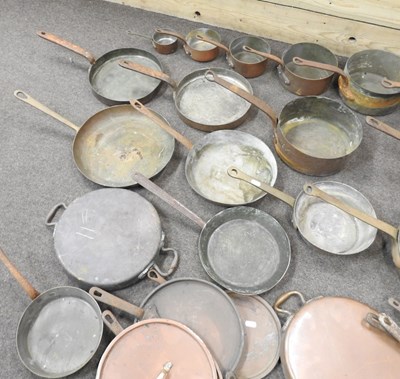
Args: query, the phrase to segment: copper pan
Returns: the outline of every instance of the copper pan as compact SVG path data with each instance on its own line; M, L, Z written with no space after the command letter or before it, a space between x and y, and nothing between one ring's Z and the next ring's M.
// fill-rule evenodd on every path
M344 297L319 297L306 301L301 293L296 291L292 291L279 296L274 305L274 309L279 315L288 317L282 330L283 334L280 355L283 371L286 379L306 379L315 378L334 379L341 378L364 379L375 379L379 378L396 379L400 377L400 345L396 337L398 333L398 328L390 318L378 312L367 305L353 299ZM291 297L297 297L300 301L301 307L295 314L281 307ZM390 327L386 331L379 320L390 323Z
M325 176L334 174L341 170L349 157L357 148L360 144L362 139L362 125L354 113L337 101L323 97L309 96L296 99L287 104L280 113L279 119L269 105L257 97L247 93L237 86L228 82L215 72L208 70L205 75L208 80L215 82L246 100L257 107L269 117L272 123L275 149L282 161L295 170L308 175Z
M365 50L354 54L348 59L343 70L338 67L313 61L303 59L299 57L294 57L292 62L299 66L306 66L320 69L330 71L339 75L338 83L339 87L339 93L344 103L352 109L360 113L370 115L384 115L392 112L396 109L400 102L400 88L396 86L396 82L387 80L386 77L394 78L392 80L400 79L400 57L390 52L379 50Z

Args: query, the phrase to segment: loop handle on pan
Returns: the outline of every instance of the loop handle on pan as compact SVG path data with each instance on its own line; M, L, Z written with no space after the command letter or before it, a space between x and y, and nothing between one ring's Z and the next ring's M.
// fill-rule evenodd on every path
M157 375L156 379L166 379L169 373L173 366L172 362L166 362L163 366L162 370L158 376Z
M74 130L76 132L78 132L80 128L71 122L60 115L39 102L33 98L23 91L21 90L18 90L14 91L14 96L18 99L23 101L27 103L46 114L49 115L55 119L68 126Z
M46 40L68 49L86 58L89 62L92 65L96 63L96 59L93 54L79 46L61 38L53 34L45 32L46 31L38 31L37 34L40 37Z
M313 184L306 184L303 189L306 194L317 197L326 202L338 208L356 218L382 231L392 237L393 243L397 246L400 231L399 229L387 223L369 215L359 210L354 208L347 204L321 190ZM400 268L400 250L398 247L392 249L392 256L394 263L396 267Z
M279 65L283 67L284 65L284 63L282 59L275 55L257 50L250 47L246 45L244 45L243 48L244 51L252 53L263 57L271 60L275 62Z
M261 182L257 179L253 177L246 174L234 166L230 166L227 170L228 175L234 178L242 180L254 186L286 203L292 207L294 207L295 202L295 198L294 198L279 190L265 183Z
M144 309L138 307L133 304L128 302L97 287L92 287L89 291L90 295L97 301L119 309L132 315L139 319L143 318L144 314Z
M300 299L302 307L306 302L305 299L302 293L301 293L297 291L290 291L283 294L277 298L273 306L274 310L279 314L283 315L292 316L293 313L287 310L282 309L281 306L289 299L294 296L296 296Z
M384 77L381 82L382 86L386 88L399 88L400 86L400 82L396 81L394 81L390 80L385 77Z
M19 285L20 285L30 298L32 300L36 299L40 294L30 283L18 270L6 255L4 251L0 248L0 260L8 270L12 276L16 279Z
M400 140L400 130L398 130L392 127L377 119L367 115L366 119L366 123L374 128L383 132L395 138Z
M173 259L167 271L163 271L156 262L153 266L153 268L157 273L163 277L166 277L172 274L176 269L178 265L179 259L179 255L177 251L175 249L171 248L166 248L162 247L159 252L165 255L169 253L172 253L173 257Z
M218 47L222 49L228 53L230 53L230 51L228 47L217 41L207 37L206 35L197 33L195 36L195 38L213 45Z
M121 67L140 73L153 78L158 79L168 84L174 88L172 89L177 89L177 83L171 78L166 74L164 72L155 70L151 68L137 63L129 60L121 60L118 62Z
M102 319L105 325L116 335L120 334L124 329L118 321L114 314L111 311L107 310L102 312Z
M168 204L185 216L194 222L198 225L203 228L206 223L198 216L187 208L166 192L143 175L137 172L133 174L133 179L139 184Z
M305 66L324 70L335 73L347 79L348 81L348 76L342 69L337 66L323 63L304 59L299 57L293 57L292 62L299 66Z
M187 44L185 36L175 31L160 28L156 28L155 30L158 34L159 33L168 35L173 36L179 39L185 44Z
M400 301L397 300L393 298L389 298L388 301L391 306L395 309L400 312Z
M45 221L46 226L54 226L58 223L52 221L56 214L59 209L64 208L64 210L67 208L65 204L64 203L60 203L56 205L49 211Z
M193 149L193 144L191 141L174 129L168 124L158 117L152 111L137 100L133 99L129 101L133 108L149 118L179 142L183 145L189 150Z
M376 314L371 312L366 315L365 320L372 326L384 332L393 338L400 343L400 327L395 323L393 319L388 316L384 313Z
M147 277L151 280L159 284L162 284L166 282L166 279L160 275L158 271L154 269L150 269L147 273Z
M270 106L260 99L237 86L227 81L219 76L211 70L207 70L204 75L206 79L212 82L215 82L223 87L239 96L250 103L254 105L266 114L271 120L273 128L276 129L278 121L278 119L275 113Z

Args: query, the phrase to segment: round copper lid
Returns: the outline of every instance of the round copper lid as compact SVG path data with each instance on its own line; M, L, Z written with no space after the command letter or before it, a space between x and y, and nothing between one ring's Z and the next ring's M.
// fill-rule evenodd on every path
M100 361L97 372L96 379L110 379L157 378L170 361L171 367L167 379L218 379L217 370L212 356L203 341L190 329L182 324L171 320L163 319L150 319L133 324L117 336L106 349Z
M265 300L258 296L246 296L233 293L228 293L238 310L243 323L245 337L243 354L235 372L238 379L260 379L265 377L276 365L278 361L281 336L280 332L281 328L279 320L276 314L272 308Z
M369 325L364 319L369 312L378 313L368 306L352 299L339 297L321 297L307 303L296 313L287 326L281 350L281 357L282 365L286 378L307 379L336 379L340 378L353 379L375 379L379 378L392 379L400 378L400 344L387 334Z

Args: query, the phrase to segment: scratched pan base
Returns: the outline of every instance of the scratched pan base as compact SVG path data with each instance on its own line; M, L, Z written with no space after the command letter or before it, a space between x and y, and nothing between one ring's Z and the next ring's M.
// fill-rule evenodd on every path
M260 294L274 287L282 278L286 272L290 262L291 251L289 240L285 231L279 223L271 216L257 209L246 207L235 207L223 211L214 216L206 225L202 231L199 241L199 251L202 264L209 276L223 287L234 292L247 295Z
M89 193L75 200L67 207L56 224L54 232L54 243L57 256L67 273L77 280L82 287L97 286L107 289L122 288L138 280L154 262L159 252L162 242L162 233L160 219L153 205L134 192L122 189L100 189Z

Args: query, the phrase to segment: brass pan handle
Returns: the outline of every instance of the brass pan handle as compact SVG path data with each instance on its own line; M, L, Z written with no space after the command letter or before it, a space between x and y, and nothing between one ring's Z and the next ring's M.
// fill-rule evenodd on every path
M274 310L279 314L283 315L292 316L292 314L290 311L282 309L281 306L289 299L294 296L296 296L300 299L301 303L303 306L306 302L304 297L303 294L297 291L290 291L283 294L277 298L273 306Z
M278 121L278 119L275 113L270 106L263 101L259 98L251 94L239 87L227 81L209 69L204 74L206 79L212 82L216 83L239 96L250 103L254 105L267 115L270 119L272 123L273 128L276 129Z
M52 117L57 120L73 129L76 132L78 132L80 128L71 122L60 115L39 102L33 98L23 91L21 90L17 90L15 91L14 92L14 96L18 99L23 101L27 103L46 114Z
M252 48L246 45L244 45L243 48L244 51L252 53L263 57L267 59L269 59L277 63L281 66L284 66L284 63L282 59L272 54L263 52Z
M92 65L96 63L96 59L93 54L79 46L61 38L53 34L45 32L46 31L38 31L37 34L40 37L46 40L68 49L86 58L89 62Z
M395 138L400 140L400 130L398 130L392 127L377 119L367 115L366 119L366 123L374 128L383 132Z
M149 118L179 142L190 151L193 147L193 143L187 138L174 129L160 118L155 115L150 109L146 107L141 103L137 100L133 99L129 101L133 108Z
M294 198L279 190L271 186L266 183L261 182L255 178L246 174L234 166L230 166L227 170L228 175L234 178L242 180L254 186L286 203L292 207L294 207L295 202Z
M217 41L207 37L206 35L197 33L195 36L197 40L198 39L204 42L206 42L213 45L218 47L225 51L229 54L230 52L229 48L221 43Z

